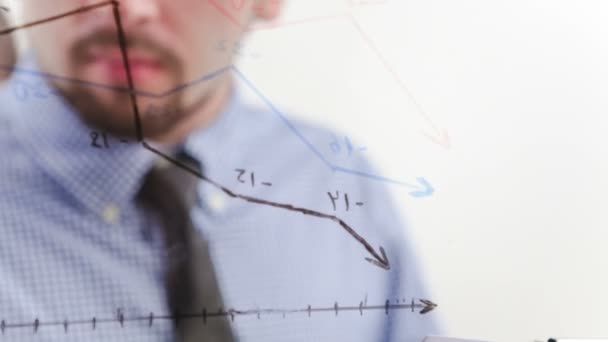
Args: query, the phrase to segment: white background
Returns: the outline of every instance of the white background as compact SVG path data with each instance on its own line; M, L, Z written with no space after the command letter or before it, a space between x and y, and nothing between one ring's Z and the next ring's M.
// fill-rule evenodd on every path
M407 188L396 185L389 186L410 226L432 295L450 336L503 341L535 341L551 336L608 337L608 155L608 2L602 0L391 0L384 1L332 0L288 0L286 12L273 28L256 30L250 36L238 65L273 102L283 109L348 134L381 169L384 176L410 183L424 176L437 190L430 198L409 197ZM442 146L423 134L437 135L445 128L451 144Z
M264 93L283 108L304 114L305 118L342 130L368 149L364 153L379 165L384 175L408 182L422 175L437 189L432 197L417 199L409 196L406 187L390 186L410 225L435 300L451 336L503 341L534 341L553 336L608 337L608 66L608 2L601 0L389 0L382 4L350 7L347 0L291 0L278 27L253 33L245 50L261 56L241 58L239 65ZM448 150L422 135L436 131L419 109L440 129L446 129L452 145ZM347 16L352 15L364 31L363 35ZM373 42L382 58L375 52L365 37ZM322 20L301 23L310 17ZM409 97L399 82L409 88Z

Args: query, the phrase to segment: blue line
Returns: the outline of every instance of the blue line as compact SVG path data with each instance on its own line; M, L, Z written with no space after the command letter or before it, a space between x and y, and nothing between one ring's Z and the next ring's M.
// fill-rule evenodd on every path
M16 72L28 74L38 76L42 76L50 79L54 79L71 82L93 87L106 89L118 92L130 92L129 88L123 87L117 87L99 83L95 82L87 81L55 75L50 73L43 72L35 70L23 68L15 66L0 65L0 69L3 69L9 72Z
M262 94L260 90L253 85L236 66L233 66L233 70L250 89L254 91L259 98L267 105L271 108L271 109L287 126L317 157L331 169L336 172L354 175L370 179L403 186L414 189L419 190L420 186L368 173L350 169L335 165L328 161L312 143L304 137L296 127L292 124L290 120L275 107L271 101Z
M233 70L246 84L250 89L254 91L259 98L268 106L303 143L330 169L335 170L335 166L327 160L313 144L304 137L296 127L292 124L290 120L275 107L272 102L265 97L244 75L236 66L233 66Z
M389 178L373 174L355 170L350 169L339 166L334 166L335 171L358 176L371 179L394 184L411 188L417 189L421 188L419 186Z
M195 80L178 86L163 93L157 95L158 97L162 97L167 96L180 91L187 88L191 87L214 78L223 73L233 68L233 65L227 66L205 75Z
M100 88L120 92L131 93L130 89L126 87L118 87L100 83L65 77L36 70L28 69L15 66L0 65L0 69L16 72L28 74L75 83L96 88ZM139 96L153 98L162 98L180 91L187 88L209 80L231 69L233 66L227 66L203 76L191 82L185 83L162 93L155 93L135 90L133 93Z
M193 81L183 84L164 92L158 94L154 93L134 90L134 93L139 96L154 98L162 98L196 85L214 78L229 70L233 70L238 77L268 106L299 139L330 169L334 171L398 185L416 189L421 187L412 184L372 174L350 169L335 165L326 159L323 155L294 125L281 111L279 111L269 99L263 95L259 89L252 84L236 66L230 65L205 75ZM100 83L65 77L39 71L13 66L0 65L0 69L16 72L23 73L80 84L87 86L105 89L120 92L130 93L130 88L112 86Z

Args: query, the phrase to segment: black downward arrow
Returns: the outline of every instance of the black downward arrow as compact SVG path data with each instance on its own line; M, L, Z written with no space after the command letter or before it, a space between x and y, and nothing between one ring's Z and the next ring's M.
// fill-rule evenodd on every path
M278 208L294 212L297 212L305 215L333 221L343 228L348 234L356 240L370 253L372 257L366 257L365 260L376 266L386 270L390 270L390 264L383 247L379 247L379 254L367 240L360 235L349 225L343 220L336 216L300 207L297 207L290 204L280 203L270 201L254 197L236 193L231 190L208 178L197 170L195 170L153 147L145 141L142 143L143 147L163 158L173 163L180 168L219 189L230 197L240 199L251 203Z

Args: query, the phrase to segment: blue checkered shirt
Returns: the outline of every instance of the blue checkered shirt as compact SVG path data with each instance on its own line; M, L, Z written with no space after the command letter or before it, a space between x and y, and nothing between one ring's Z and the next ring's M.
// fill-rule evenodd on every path
M134 320L129 318L167 315L163 278L163 250L157 222L143 213L134 199L148 170L163 160L133 141L126 143L85 126L71 107L53 91L43 77L36 75L35 63L24 63L0 89L0 298L1 341L172 341L173 326L169 320ZM333 171L314 151L357 171L374 172L359 154L336 153L332 132L278 116L273 107L246 105L242 95L247 87L239 83L229 103L210 126L191 133L183 147L204 165L206 176L238 193L337 215L345 220L374 246L384 246L392 267L389 272L364 261L367 251L334 222L279 209L230 198L209 183L201 182L192 216L197 227L208 240L227 308L239 310L338 307L392 303L410 303L412 298L424 298L429 294L423 287L412 246L382 183ZM240 341L380 341L419 342L425 335L437 333L436 313L423 315L407 310L336 311L238 316L231 323ZM340 193L335 210L328 192L335 196ZM351 202L347 212L343 196L346 192Z

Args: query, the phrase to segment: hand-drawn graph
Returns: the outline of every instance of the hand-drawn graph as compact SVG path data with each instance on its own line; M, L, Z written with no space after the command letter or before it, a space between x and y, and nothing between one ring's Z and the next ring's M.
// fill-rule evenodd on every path
M368 241L343 220L337 216L287 204L274 202L237 193L219 184L198 171L192 169L153 147L144 139L140 111L136 96L144 96L160 98L213 78L227 71L232 71L262 98L279 118L333 170L394 183L398 182L329 164L295 128L287 118L245 78L242 72L232 65L203 76L191 82L176 87L160 94L145 93L135 89L129 62L126 36L121 21L119 1L110 0L75 9L67 12L2 30L0 35L8 34L18 30L40 25L70 16L104 7L111 6L117 30L117 38L127 76L127 88L112 87L107 85L64 77L22 68L2 66L2 68L17 72L34 74L51 79L70 82L85 86L106 88L129 94L135 122L137 140L142 147L175 164L191 174L216 187L232 198L239 199L253 204L269 206L332 221L342 228L348 235L360 243L371 256L364 259L381 269L390 270L390 263L384 249L380 246L377 252ZM91 325L93 331L100 324L119 323L122 328L127 322L146 321L151 326L155 320L201 319L205 322L216 317L230 317L255 315L259 318L263 315L283 315L306 314L310 317L313 313L332 312L337 316L340 312L357 311L362 315L365 311L382 310L388 315L390 310L420 310L419 314L425 314L436 308L437 304L425 299L419 299L417 303L413 298L409 304L397 300L393 305L388 299L383 305L369 305L361 301L358 306L341 306L336 302L330 307L312 307L289 309L278 309L274 308L241 310L234 309L209 311L205 308L200 312L175 315L151 314L140 317L127 317L121 313L112 318L99 318L95 317L83 319L55 321L42 321L36 318L31 322L8 322L2 318L0 322L0 330L3 335L8 329L27 328L32 329L34 333L43 327L60 326L67 332L71 325ZM419 178L420 182L424 188L414 190L412 196L429 195L433 190L426 180Z
M65 81L73 82L86 86L102 87L108 89L125 92L129 94L134 117L137 141L146 149L174 163L186 171L217 188L232 198L243 200L249 203L273 207L323 219L333 221L348 234L362 245L371 257L366 257L365 260L376 266L386 270L390 270L390 263L383 247L381 247L376 251L373 246L352 227L342 219L334 215L299 207L286 203L279 203L237 193L182 164L152 146L144 140L140 111L136 96L164 97L213 78L225 72L230 70L261 98L286 126L319 158L333 171L345 173L405 186L413 189L409 194L415 197L421 197L431 195L435 190L425 178L417 178L418 184L402 182L332 164L299 132L287 117L272 104L245 76L242 72L233 65L221 69L185 84L179 85L160 94L154 94L136 91L133 81L129 62L126 35L123 29L119 8L119 2L115 0L110 0L82 7L60 14L13 27L0 31L0 35L11 33L15 31L43 24L70 16L104 7L111 6L117 30L117 36L123 61L127 75L128 88L121 88L80 80L71 79L51 74L11 67L12 71L34 73L44 77Z

